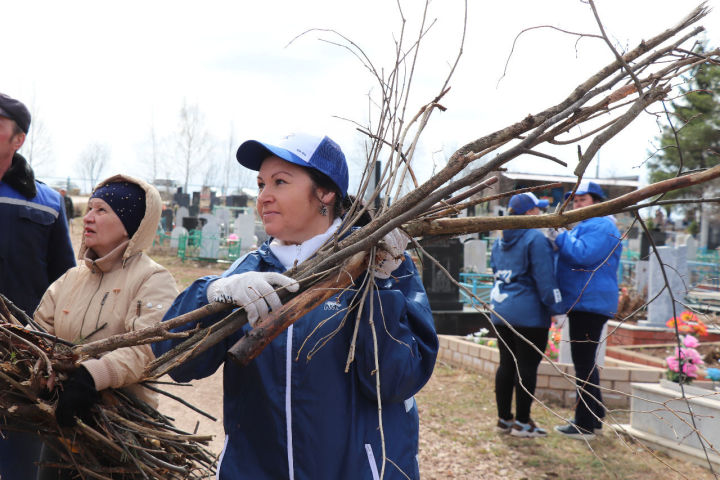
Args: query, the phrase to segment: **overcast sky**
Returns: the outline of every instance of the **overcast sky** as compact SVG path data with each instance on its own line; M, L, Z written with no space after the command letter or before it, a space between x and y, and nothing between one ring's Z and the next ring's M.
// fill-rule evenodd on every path
M367 93L377 91L372 77L349 51L318 40L338 38L315 31L287 45L297 35L312 28L337 30L360 46L378 67L388 67L400 26L396 3L388 0L268 1L130 1L120 2L28 0L3 4L4 47L0 63L0 90L33 106L51 141L51 160L38 168L40 176L47 179L81 176L73 169L83 149L95 141L109 145L112 159L103 176L122 171L149 179L148 144L152 126L159 137L172 138L177 129L179 111L184 101L198 106L217 145L211 160L220 164L227 156L231 132L236 146L244 139L272 140L296 129L333 137L351 157L359 155L359 141L353 125L337 116L365 123L368 110ZM613 59L603 42L591 39L580 40L551 30L534 30L521 36L504 77L503 72L514 37L525 27L552 25L577 32L598 33L589 5L579 0L523 0L496 2L470 0L464 53L443 104L448 111L436 113L422 143L416 167L422 177L459 146L558 102L582 81ZM693 1L646 0L595 0L606 29L618 47L625 50L675 24L698 3ZM437 0L431 5L429 18L437 20L426 39L410 105L411 113L436 95L455 56L461 39L462 1ZM658 130L653 117L645 116L601 152L599 170L593 163L588 172L609 175L637 175ZM570 174L575 160L570 157L568 170L537 159L514 161L511 170ZM703 21L711 46L720 43L720 0L710 0L713 11ZM405 4L408 36L417 30L419 11Z

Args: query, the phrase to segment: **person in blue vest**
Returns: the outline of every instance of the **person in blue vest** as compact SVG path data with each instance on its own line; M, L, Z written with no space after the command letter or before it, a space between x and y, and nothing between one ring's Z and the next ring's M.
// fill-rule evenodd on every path
M601 431L605 411L599 386L599 375L596 363L596 355L604 325L617 311L619 293L617 275L622 249L621 236L612 217L606 216L581 221L570 230L561 232L554 237L557 259L557 277L568 318L571 353L575 371L578 395L574 417L568 424L554 427L558 433L571 438L589 440L595 438L595 433ZM605 200L607 196L596 182L584 181L578 186L573 199L573 209L583 208Z
M502 236L493 243L490 263L496 280L491 293L491 320L497 333L500 359L495 378L495 389L498 418L497 429L518 437L547 437L547 431L534 423L530 416L537 375L537 370L547 345L552 316L563 313L561 295L555 277L551 244L542 232L536 229L514 229L502 231ZM508 204L510 215L538 215L548 204L547 200L539 200L533 193L523 193L512 196ZM512 413L513 391L515 395L515 417Z
M374 270L361 275L354 287L335 295L303 316L276 338L246 367L225 361L227 349L281 303L274 289L280 286L296 292L298 285L283 273L313 256L320 246L331 239L341 224L349 179L347 163L339 146L329 138L295 133L274 144L248 140L237 149L238 163L257 172L257 212L269 237L259 248L238 259L223 275L200 278L178 296L165 318L170 319L218 300L244 307L250 324L207 351L169 371L172 378L182 382L207 377L224 364L224 424L226 439L218 468L219 480L264 479L370 479L419 479L418 450L419 418L414 396L431 377L439 347L427 296L417 271L405 249L410 239L396 229L383 238L387 247ZM374 282L374 288L362 309L357 308L357 288L366 281ZM152 345L157 357L170 350L182 340L168 340ZM354 360L346 371L346 361L354 341ZM219 316L202 319L203 327L219 320ZM196 328L193 323L180 329Z
M34 172L24 157L17 152L22 146L29 130L31 114L23 103L0 92L0 292L31 318L48 286L75 264L62 198L56 191L34 178ZM5 480L26 480L35 478L37 468L36 464L42 443L38 437L29 433L5 432L0 421L0 479Z

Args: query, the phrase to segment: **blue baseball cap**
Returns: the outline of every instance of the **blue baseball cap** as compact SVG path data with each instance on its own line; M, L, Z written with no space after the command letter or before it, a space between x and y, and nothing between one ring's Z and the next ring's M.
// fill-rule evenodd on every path
M539 200L531 191L526 193L518 194L511 197L508 206L512 209L515 214L523 215L528 211L535 207L542 208L546 208L549 204L548 200Z
M284 137L277 145L273 145L253 140L244 141L237 150L236 158L240 164L252 170L259 171L263 160L272 155L299 166L315 169L329 177L339 189L344 198L347 194L349 179L348 166L344 155L338 144L327 136L319 137L302 133L294 133Z
M604 201L606 197L601 187L597 183L585 180L580 183L575 193L576 196L586 194L590 194ZM566 192L564 195L564 199L567 199L570 195L571 192Z

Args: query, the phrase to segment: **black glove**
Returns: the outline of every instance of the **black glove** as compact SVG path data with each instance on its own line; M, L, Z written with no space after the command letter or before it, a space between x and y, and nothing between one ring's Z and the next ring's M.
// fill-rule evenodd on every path
M63 390L60 392L55 414L58 424L63 427L71 427L76 424L75 415L87 422L89 418L90 408L100 400L100 396L95 387L94 379L85 367L81 366L70 374L68 379L63 384Z

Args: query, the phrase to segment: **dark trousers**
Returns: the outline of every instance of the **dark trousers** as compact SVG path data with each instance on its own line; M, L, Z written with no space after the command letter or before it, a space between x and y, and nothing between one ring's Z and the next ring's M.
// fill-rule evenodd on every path
M608 319L605 315L587 312L570 312L568 316L569 322L569 333L571 344L571 354L577 379L578 397L575 410L575 423L579 426L589 430L600 426L600 419L604 418L605 412L602 402L602 395L599 386L599 375L596 363L597 350L603 328Z
M547 345L549 328L514 327L518 334L526 339L521 338L504 325L496 325L500 360L495 379L495 392L499 418L507 420L513 418L512 411L512 397L515 392L516 412L515 418L520 422L527 423L530 418L530 411L536 384L538 366L542 358L542 354L535 350L534 345L541 352L545 351Z
M35 480L37 469L37 463L39 459L42 442L40 437L31 433L3 431L4 439L0 436L0 478L3 480Z
M74 469L59 469L51 467L39 467L38 474L36 480L72 480L79 477L77 471ZM49 463L64 463L59 455L50 447L45 444L44 443L39 461Z

